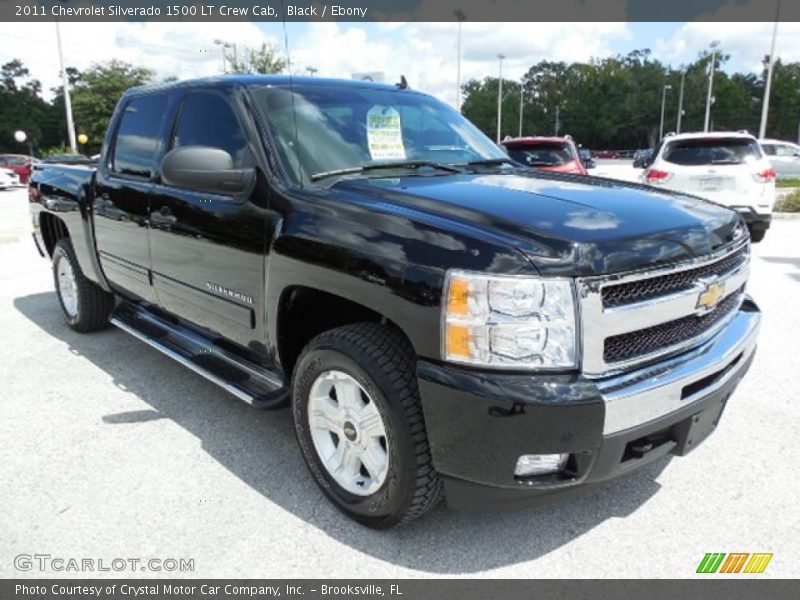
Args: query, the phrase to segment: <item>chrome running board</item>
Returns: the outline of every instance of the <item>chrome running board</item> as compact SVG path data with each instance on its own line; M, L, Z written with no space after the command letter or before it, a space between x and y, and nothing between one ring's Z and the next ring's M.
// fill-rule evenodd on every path
M110 320L112 324L221 387L238 398L258 408L272 408L283 404L288 396L288 390L283 379L279 374L252 363L216 345L212 341L190 329L170 322L155 314L129 303L122 303L113 312Z

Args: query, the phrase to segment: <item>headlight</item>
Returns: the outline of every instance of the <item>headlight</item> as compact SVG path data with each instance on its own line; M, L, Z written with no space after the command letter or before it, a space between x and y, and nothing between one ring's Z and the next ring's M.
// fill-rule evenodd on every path
M445 288L445 304L443 310L442 354L445 360L461 363L506 368L567 368L576 366L576 320L572 279L490 275L455 270L448 272Z

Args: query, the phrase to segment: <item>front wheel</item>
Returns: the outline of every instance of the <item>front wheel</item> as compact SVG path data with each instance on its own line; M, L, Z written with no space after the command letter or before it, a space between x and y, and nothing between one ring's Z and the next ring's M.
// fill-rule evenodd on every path
M365 323L341 327L319 335L310 342L298 360L293 379L292 393L293 416L296 434L306 462L314 478L329 498L350 517L367 526L382 529L420 517L435 505L441 494L441 482L432 465L415 373L415 356L409 344L398 332L378 324Z

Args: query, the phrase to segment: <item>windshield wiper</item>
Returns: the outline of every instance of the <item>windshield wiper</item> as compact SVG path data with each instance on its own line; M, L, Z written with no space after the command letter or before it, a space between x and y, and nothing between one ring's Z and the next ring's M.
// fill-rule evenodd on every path
M426 167L438 170L454 173L460 173L463 171L455 166L434 161L422 160L413 160L409 161L401 161L367 164L356 167L352 167L320 172L312 175L309 179L316 181L329 177L367 172L372 170L393 169L418 169Z
M453 163L454 166L499 166L504 164L508 164L514 166L518 166L518 163L509 158L491 158L489 159L484 159L474 160L462 163Z

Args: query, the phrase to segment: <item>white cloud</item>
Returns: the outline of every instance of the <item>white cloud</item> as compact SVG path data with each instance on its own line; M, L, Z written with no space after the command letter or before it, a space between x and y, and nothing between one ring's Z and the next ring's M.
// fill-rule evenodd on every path
M761 73L763 56L769 54L773 23L767 22L752 23L740 22L690 22L685 24L669 39L659 39L653 44L654 55L665 62L677 65L695 60L701 51L708 49L711 40L719 40L721 50L731 58L725 68L731 71L745 71ZM776 55L786 62L800 61L800 22L783 22L778 25L778 34L776 44Z

